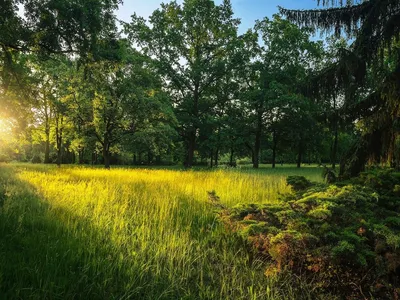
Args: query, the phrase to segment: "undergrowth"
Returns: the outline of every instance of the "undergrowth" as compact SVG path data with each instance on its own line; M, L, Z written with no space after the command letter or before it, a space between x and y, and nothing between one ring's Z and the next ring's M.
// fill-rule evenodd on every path
M294 176L288 177L287 181L293 192L282 195L280 203L240 205L222 211L220 215L227 228L247 240L252 247L270 263L265 271L266 277L273 277L279 274L290 274L307 282L320 295L335 294L347 299L399 299L400 289L400 174L389 170L379 170L365 173L355 180L328 185L312 183L304 177Z

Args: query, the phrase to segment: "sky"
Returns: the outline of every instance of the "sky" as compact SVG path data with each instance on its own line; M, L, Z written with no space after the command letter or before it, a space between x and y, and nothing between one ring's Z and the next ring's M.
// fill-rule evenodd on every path
M307 9L318 8L316 0L231 0L232 5L235 13L235 17L240 18L242 22L239 28L240 32L244 32L248 29L253 27L255 20L264 18L265 17L272 17L273 14L278 13L277 5L291 9ZM124 4L119 9L116 16L121 20L128 22L130 21L130 16L134 13L145 18L147 18L155 9L159 8L162 2L166 3L170 0L124 0ZM223 0L214 0L218 5ZM177 2L182 2L181 0Z

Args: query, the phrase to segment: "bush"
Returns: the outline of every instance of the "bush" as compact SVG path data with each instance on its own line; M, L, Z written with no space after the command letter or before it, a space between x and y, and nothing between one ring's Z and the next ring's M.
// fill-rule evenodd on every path
M287 180L287 184L291 186L295 191L301 191L306 189L311 186L312 186L312 183L303 176L288 176L286 182Z
M224 212L224 221L232 229L248 240L254 249L273 262L266 270L266 275L271 276L277 273L288 272L303 276L316 283L321 292L343 293L347 297L363 297L362 291L366 291L377 298L390 299L400 286L400 196L399 198L400 175L391 171L381 171L370 173L365 173L351 182L334 185L319 185L313 184L303 177L291 176L286 180L297 193L283 196L281 204L275 205L247 205L238 206Z
M42 163L42 159L40 155L36 154L34 156L33 154L33 158L32 156L31 162L35 164L38 163Z
M237 160L237 165L245 165L252 164L252 162L250 158L242 158Z
M11 161L11 159L8 155L1 153L0 154L0 163L7 163Z

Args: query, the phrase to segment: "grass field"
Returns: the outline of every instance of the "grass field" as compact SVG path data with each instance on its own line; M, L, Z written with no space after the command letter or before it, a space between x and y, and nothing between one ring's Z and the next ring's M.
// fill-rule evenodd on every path
M306 289L294 290L292 282L284 278L267 278L264 274L266 263L254 255L243 240L226 230L216 219L216 213L207 200L207 191L215 190L225 205L232 206L239 203L260 203L278 201L278 194L288 191L285 181L287 175L303 175L314 181L320 181L321 169L314 167L298 169L291 167L280 167L274 170L265 168L255 171L249 169L205 171L190 171L159 169L119 169L105 170L70 166L59 169L52 166L20 164L2 165L0 167L0 299L295 299L312 297Z

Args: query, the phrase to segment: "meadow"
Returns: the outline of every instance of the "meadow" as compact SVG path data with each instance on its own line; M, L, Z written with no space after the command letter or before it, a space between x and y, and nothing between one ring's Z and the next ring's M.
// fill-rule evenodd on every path
M290 278L267 278L264 274L267 262L253 252L245 241L225 228L218 220L216 210L209 202L207 192L214 190L223 204L229 207L242 203L269 203L278 201L279 194L290 190L285 181L287 175L302 175L314 181L321 181L321 169L314 166L297 169L290 166L273 169L265 167L255 171L246 168L226 170L205 170L133 169L115 168L110 170L73 166L56 167L47 165L17 164L0 164L0 299L289 299L312 298L311 290L304 288L297 289Z

